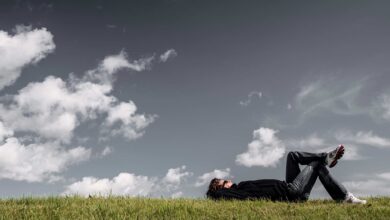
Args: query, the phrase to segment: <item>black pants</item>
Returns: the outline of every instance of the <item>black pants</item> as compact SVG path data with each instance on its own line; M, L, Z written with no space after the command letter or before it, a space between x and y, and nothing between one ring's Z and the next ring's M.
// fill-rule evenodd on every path
M325 160L327 153L317 153L299 152L295 151L293 152L289 152L287 156L286 171L286 181L288 184L290 196L294 200L303 201L307 201L309 197L311 191L316 181L318 176L324 187L332 198L339 201L344 199L347 193L347 191L344 186L336 181L331 175L326 167ZM301 172L299 164L303 165L307 165Z

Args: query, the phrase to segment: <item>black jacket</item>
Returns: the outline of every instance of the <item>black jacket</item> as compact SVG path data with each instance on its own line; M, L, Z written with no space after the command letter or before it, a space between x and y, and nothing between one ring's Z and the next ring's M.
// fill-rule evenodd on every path
M273 201L286 201L290 200L290 196L288 192L287 182L273 179L261 179L259 180L252 180L240 182L239 184L233 184L231 188L226 188L220 189L213 193L212 197L215 199L238 199L242 200L249 199L269 199Z

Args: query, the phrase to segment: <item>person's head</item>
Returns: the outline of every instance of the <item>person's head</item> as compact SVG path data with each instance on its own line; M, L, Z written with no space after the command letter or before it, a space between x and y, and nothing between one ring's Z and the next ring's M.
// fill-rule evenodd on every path
M207 193L206 192L207 197L213 197L213 194L218 190L224 188L230 188L233 184L234 183L230 180L226 180L217 178L213 178L210 182Z

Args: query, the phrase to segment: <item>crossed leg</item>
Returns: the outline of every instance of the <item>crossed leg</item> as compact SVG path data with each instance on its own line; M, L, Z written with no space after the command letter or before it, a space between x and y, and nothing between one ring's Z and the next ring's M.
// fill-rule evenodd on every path
M337 200L343 200L347 194L347 191L344 186L336 181L330 173L326 167L325 158L326 160L327 153L313 153L293 151L288 153L287 157L286 170L286 181L289 186L290 192L297 200L301 200L305 201L308 200L311 191L316 181L318 176L324 187L332 198L332 199ZM299 165L307 165L301 172Z

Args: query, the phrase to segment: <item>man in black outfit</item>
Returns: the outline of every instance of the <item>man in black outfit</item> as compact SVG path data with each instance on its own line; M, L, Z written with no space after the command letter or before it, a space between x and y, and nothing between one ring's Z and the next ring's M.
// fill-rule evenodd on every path
M282 181L273 179L266 179L243 181L237 184L234 183L230 180L226 180L215 178L211 180L208 190L206 194L208 198L217 199L269 199L273 201L307 201L314 184L318 176L325 189L335 201L343 201L347 203L366 204L366 200L361 200L357 198L351 193L347 191L343 185L337 182L329 172L326 166L332 167L336 165L338 160L343 156L345 150L343 145L339 145L336 149L328 153L313 153L293 151L288 153L286 167L286 181ZM307 165L301 172L298 164Z

